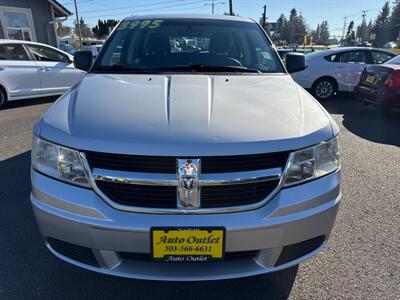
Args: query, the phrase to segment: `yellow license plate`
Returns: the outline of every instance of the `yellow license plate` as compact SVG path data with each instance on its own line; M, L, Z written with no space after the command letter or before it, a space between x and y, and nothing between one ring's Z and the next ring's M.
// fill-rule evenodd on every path
M372 84L375 80L375 76L371 75L367 75L366 82L370 84Z
M151 246L153 259L160 260L167 262L204 262L224 259L225 229L220 227L204 228L151 228Z

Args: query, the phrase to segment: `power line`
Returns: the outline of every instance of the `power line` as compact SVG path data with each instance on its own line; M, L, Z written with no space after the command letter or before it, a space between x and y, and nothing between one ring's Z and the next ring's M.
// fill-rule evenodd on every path
M132 6L128 6L115 8L107 9L98 9L82 11L80 12L83 13L99 12L106 11L112 11L124 9L128 9L144 7L154 6L171 3L177 2L181 2L184 0L173 0L171 1L164 1L152 3L136 5Z
M204 3L204 1L205 0L200 0L202 1L196 1L188 2L184 4L179 5L179 4L161 7L150 8L138 10L135 10L135 13L139 13L143 12L152 11L156 9L162 10L165 9L171 8L182 7L195 4ZM113 16L118 16L123 15L127 16L130 14L127 12L122 12L124 13L120 13L108 14L85 17L85 19L90 19L106 17ZM204 7L204 4L203 5L200 7ZM190 7L186 9L191 9Z
M221 4L225 4L225 2L215 2L215 0L211 0L211 3L206 3L203 5L207 6L211 5L212 9L212 14L214 15L215 6Z

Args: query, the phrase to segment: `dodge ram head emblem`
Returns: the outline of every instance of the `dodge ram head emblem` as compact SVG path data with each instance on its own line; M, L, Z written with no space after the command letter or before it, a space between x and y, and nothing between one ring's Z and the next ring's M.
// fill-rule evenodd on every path
M199 185L200 163L200 159L177 159L177 175L179 180L178 193L178 204L178 208L195 209L200 207L200 194Z

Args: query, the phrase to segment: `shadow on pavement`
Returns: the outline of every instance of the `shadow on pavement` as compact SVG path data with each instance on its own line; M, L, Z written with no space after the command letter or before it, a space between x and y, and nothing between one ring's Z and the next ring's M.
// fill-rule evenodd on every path
M343 126L353 133L363 138L373 142L398 146L400 146L400 111L385 112L381 109L371 104L366 104L363 102L358 100L351 96L340 96L342 97L320 102L330 114L343 114Z
M38 105L53 102L60 97L58 96L52 96L50 97L45 97L28 99L18 100L14 100L6 103L4 107L0 109L0 111L3 111L11 109L29 106Z
M286 270L266 275L230 280L203 282L157 282L127 279L103 275L83 270L63 262L51 255L44 246L34 219L29 199L30 187L30 151L0 162L0 299L138 299L142 300L149 299L245 299L287 299L294 283L298 270L297 266Z

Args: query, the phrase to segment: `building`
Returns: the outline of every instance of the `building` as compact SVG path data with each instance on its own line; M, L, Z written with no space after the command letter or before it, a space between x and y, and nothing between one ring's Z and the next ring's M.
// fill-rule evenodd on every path
M72 13L69 11L56 0L0 0L0 38L26 40L44 43L57 47L58 45L56 30L56 23L66 20Z

